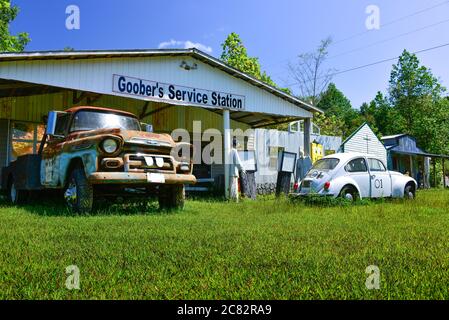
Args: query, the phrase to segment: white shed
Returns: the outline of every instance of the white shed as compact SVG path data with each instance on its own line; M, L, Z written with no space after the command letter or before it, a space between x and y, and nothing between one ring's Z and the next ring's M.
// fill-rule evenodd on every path
M367 154L371 155L375 155L383 161L386 166L387 164L387 150L384 145L381 141L376 135L366 121L356 130L342 143L339 152L355 152Z

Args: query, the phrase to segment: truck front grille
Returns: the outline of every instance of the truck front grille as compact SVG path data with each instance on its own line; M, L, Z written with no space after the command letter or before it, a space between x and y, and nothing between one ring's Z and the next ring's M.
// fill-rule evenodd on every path
M159 155L147 154L125 154L124 159L124 167L126 172L152 172L171 173L175 173L176 170L172 156Z

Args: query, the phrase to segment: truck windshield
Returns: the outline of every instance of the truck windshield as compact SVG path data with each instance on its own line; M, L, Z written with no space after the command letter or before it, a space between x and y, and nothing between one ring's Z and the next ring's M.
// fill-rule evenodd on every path
M70 128L70 132L81 131L85 131L108 128L117 128L127 130L134 130L139 131L141 130L139 121L135 118L124 115L117 114L104 112L90 111L78 111L74 117Z
M328 159L323 159L319 160L314 164L312 169L319 170L333 170L338 164L340 160L336 158L326 158Z

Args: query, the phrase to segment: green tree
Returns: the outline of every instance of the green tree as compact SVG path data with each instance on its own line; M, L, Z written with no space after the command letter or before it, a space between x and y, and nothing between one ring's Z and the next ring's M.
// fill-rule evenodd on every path
M437 78L433 76L431 70L421 65L416 55L404 50L397 63L393 67L390 77L389 88L390 104L395 107L405 120L408 128L412 128L415 119L417 115L415 111L417 101L423 97L428 96L434 101L439 100L446 89L441 86Z
M321 95L317 107L321 109L325 112L326 117L335 119L331 123L339 126L339 130L341 136L345 137L352 133L363 121L358 112L352 106L348 98L338 89L334 83L330 83L326 90ZM336 128L326 128L321 125L321 129L325 131L331 131L335 132Z
M22 52L30 40L27 33L20 33L15 36L10 34L9 29L9 25L16 17L20 9L16 6L11 6L10 0L0 0L0 52Z
M432 74L431 70L421 65L419 60L416 55L404 50L396 65L394 65L391 73L389 87L389 96L390 104L397 114L387 116L392 123L393 116L402 118L404 124L402 128L398 126L397 130L402 129L402 133L408 133L417 138L418 144L424 149L430 152L437 153L448 153L449 146L449 107L447 99L442 97L446 90L440 83L438 79Z
M228 35L228 36L222 45L222 53L220 59L229 65L235 68L252 76L257 79L262 81L289 94L292 92L287 88L280 88L271 78L264 70L262 73L260 64L257 57L249 57L247 50L242 41L239 35L234 32Z

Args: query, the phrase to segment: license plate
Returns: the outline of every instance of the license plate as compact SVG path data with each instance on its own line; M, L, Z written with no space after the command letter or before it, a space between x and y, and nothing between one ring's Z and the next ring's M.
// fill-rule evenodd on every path
M147 182L154 183L165 183L165 178L163 174L155 173L147 173Z

